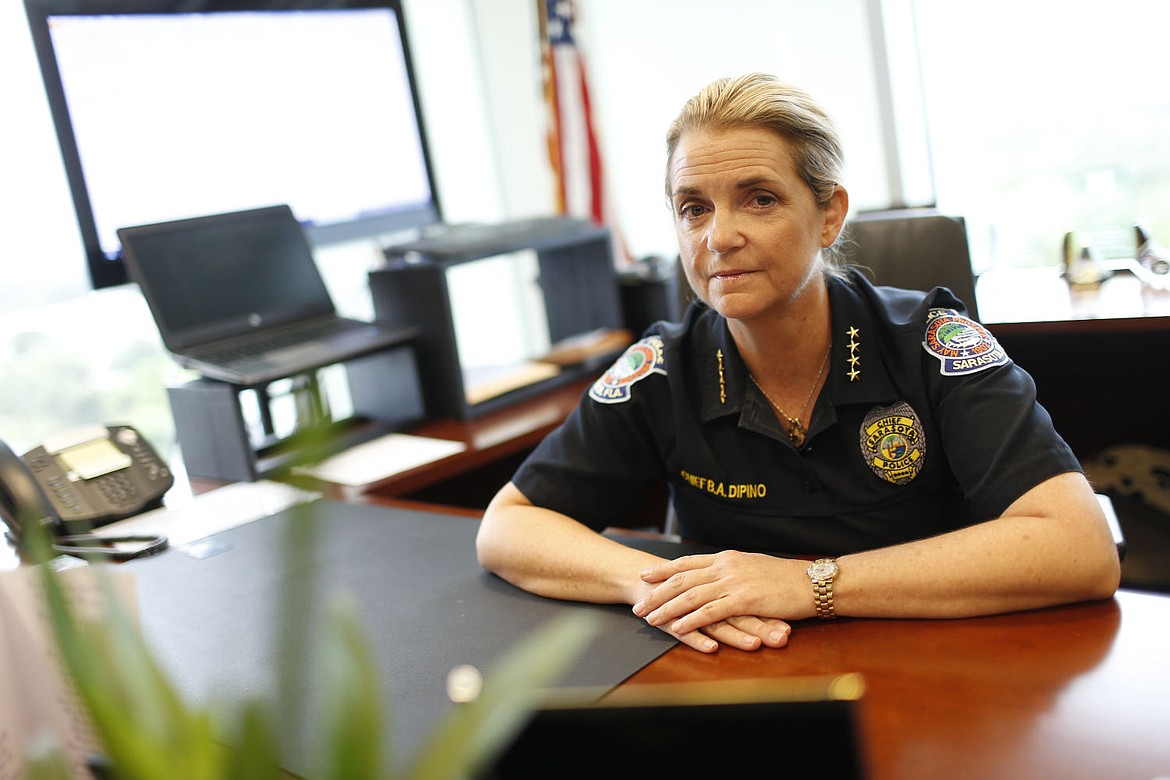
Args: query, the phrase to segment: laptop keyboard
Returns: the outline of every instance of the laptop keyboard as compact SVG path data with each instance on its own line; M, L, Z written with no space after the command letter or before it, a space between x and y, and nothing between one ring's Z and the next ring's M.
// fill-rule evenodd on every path
M213 363L229 364L251 359L282 349L298 346L318 339L329 338L355 330L363 330L369 327L368 323L346 319L332 319L290 324L241 337L218 345L214 348L193 353L194 357Z

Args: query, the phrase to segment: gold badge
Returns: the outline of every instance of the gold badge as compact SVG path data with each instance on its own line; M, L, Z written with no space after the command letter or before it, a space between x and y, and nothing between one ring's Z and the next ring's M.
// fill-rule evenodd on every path
M870 468L876 475L893 484L904 485L912 481L923 468L926 450L925 433L920 420L910 405L904 402L891 406L874 408L868 413L861 426L859 440L861 452Z

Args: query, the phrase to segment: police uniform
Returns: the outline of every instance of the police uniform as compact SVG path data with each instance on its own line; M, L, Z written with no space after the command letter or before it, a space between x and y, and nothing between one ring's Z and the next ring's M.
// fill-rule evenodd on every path
M749 375L722 316L702 304L692 305L682 323L656 323L595 383L563 425L542 442L514 475L514 484L533 504L557 510L595 529L619 522L653 484L668 481L682 536L714 547L799 555L839 555L919 539L997 517L1017 498L1046 479L1081 467L1037 400L1032 377L1012 362L985 327L964 316L964 306L945 288L926 293L875 286L852 268L845 279L829 278L832 338L826 382L814 406L805 443L797 449Z

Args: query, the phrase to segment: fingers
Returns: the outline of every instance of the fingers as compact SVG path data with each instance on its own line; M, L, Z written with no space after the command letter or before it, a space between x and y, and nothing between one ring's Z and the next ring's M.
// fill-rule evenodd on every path
M745 651L754 651L764 647L780 648L786 645L790 634L790 627L782 621L758 618L753 616L739 616L715 623L698 630L679 634L664 628L669 633L691 648L706 653L713 653L722 645Z
M721 644L745 650L786 646L791 629L789 625L779 618L762 616L782 614L784 604L768 603L764 596L772 593L778 580L775 558L727 551L718 554L689 556L653 565L638 573L647 588L631 610L649 624L661 628L690 646L703 652L712 652Z
M659 625L669 620L696 609L717 598L719 594L706 587L707 579L700 574L691 572L673 574L666 580L653 587L632 607L634 614L644 618L653 625ZM711 622L721 618L713 617Z
M659 583L678 573L707 566L715 556L709 555L693 555L665 561L642 570L639 574L643 581L650 583Z
M763 646L776 648L786 646L791 633L791 627L786 622L772 618L761 618L754 616L734 616L725 621L743 633L758 639Z
M709 566L715 556L704 555L686 557L664 562L644 570L640 574L643 581L653 585L648 592L633 608L634 613L640 617L645 617L674 599L683 598L677 607L687 611L697 608L705 594L692 591L696 587L710 582L719 575ZM706 592L706 599L713 598L716 594Z
M701 629L741 613L734 606L730 598L712 593L705 587L694 587L685 591L644 616L648 624L656 626L666 626L670 631L681 634Z
M672 635L682 643L694 649L704 653L713 653L719 648L719 643L715 640L697 631L682 635Z

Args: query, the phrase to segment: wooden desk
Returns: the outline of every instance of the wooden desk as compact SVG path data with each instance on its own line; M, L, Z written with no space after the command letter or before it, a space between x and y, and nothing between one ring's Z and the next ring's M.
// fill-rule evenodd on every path
M999 332L1018 333L1023 332L1040 333L1078 329L1082 331L1107 330L1119 327L1129 329L1170 330L1170 291L1150 287L1131 274L1117 272L1098 285L1077 287L1068 284L1056 267L989 270L980 276L976 288L981 321Z
M467 445L464 451L436 462L394 475L362 489L368 495L387 498L400 497L482 509L498 489L509 480L522 459L549 433L562 422L576 405L593 380L589 379L565 384L533 398L471 420L439 419L425 422L409 432L417 435L459 441Z
M1071 288L1054 267L990 271L980 276L977 291L981 319L1015 361L1036 379L1039 401L1050 413L1058 429L1082 461L1116 444L1140 444L1164 448L1170 445L1170 408L1161 400L1170 377L1166 356L1170 355L1170 291L1151 288L1130 274L1117 273L1096 287Z
M949 778L1049 778L1098 780L1170 777L1170 598L1122 591L1113 600L988 618L941 621L881 620L844 620L795 624L789 647L752 653L723 649L710 657L679 645L652 663L610 694L617 699L629 687L658 683L775 678L855 672L863 674L867 688L859 707L864 759L872 780L899 780Z
M708 656L678 645L659 655L658 648L609 694L615 701L637 686L665 683L769 679L859 672L867 686L858 708L862 755L871 780L908 780L946 778L1146 780L1170 773L1170 597L1122 591L1112 600L984 618L948 620L843 620L797 622L788 647L749 653L724 648ZM468 620L488 617L520 622L549 618L563 603L526 595L480 572L471 553L474 518L462 525L444 517L414 519L388 548L384 526L402 519L345 515L317 551L331 573L359 599L384 673L410 653L421 653L429 663L477 662L489 645L483 633L468 630ZM242 551L272 550L271 540L261 535L261 546L244 544L271 521L263 520L225 533L226 552L200 560L176 551L124 565L137 576L142 624L159 657L183 673L174 679L184 690L223 693L223 678L242 680L250 697L263 693L256 681L272 664L269 608L281 573L273 567L240 564ZM659 645L665 637L616 605L601 608L624 643ZM412 567L443 576L421 601L391 597L393 587L413 588L419 579ZM388 685L441 688L441 675L385 676ZM356 549L381 562L395 561L370 570L354 564ZM796 766L794 755L776 754L776 767ZM738 744L701 747L726 751L733 765ZM621 656L613 640L591 650ZM430 565L426 556L442 553L443 566ZM680 746L680 763L694 745ZM423 620L428 630L421 630L410 620ZM419 713L398 720L400 728Z
M324 486L326 495L343 500L376 503L383 499L402 499L455 509L470 509L480 513L504 484L509 481L521 463L540 441L564 421L594 380L590 378L569 383L519 403L471 420L441 419L428 421L411 430L413 434L463 442L467 449L455 455L390 477L356 491L333 486ZM625 522L628 527L661 528L665 521L668 497L664 485L633 509Z

